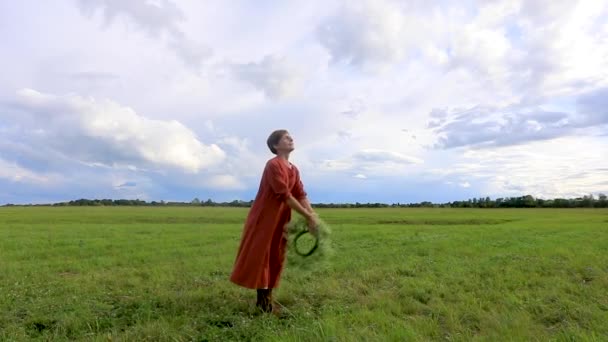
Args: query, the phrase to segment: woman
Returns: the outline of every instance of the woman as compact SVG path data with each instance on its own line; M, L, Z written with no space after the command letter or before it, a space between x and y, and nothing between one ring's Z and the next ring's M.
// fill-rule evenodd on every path
M287 241L285 229L286 224L290 221L292 208L307 219L310 232L314 232L318 221L307 197L297 167L289 162L290 153L294 150L293 140L287 130L276 130L268 137L267 144L271 152L276 155L266 163L258 191L246 221L232 274L230 280L234 283L243 287L257 290L257 299L256 306L265 312L273 312L272 292L273 288L277 288L283 268Z

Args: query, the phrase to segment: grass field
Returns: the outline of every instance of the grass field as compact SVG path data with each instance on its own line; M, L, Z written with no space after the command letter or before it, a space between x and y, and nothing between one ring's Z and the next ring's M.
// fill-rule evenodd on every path
M254 292L237 287L228 281L247 210L234 208L155 208L115 207L27 208L0 208L0 341L42 340L152 341L326 341L523 340L608 341L608 210L510 209L325 209L318 213L331 226L334 255L330 267L304 274L287 267L276 298L287 308L285 319L256 313Z

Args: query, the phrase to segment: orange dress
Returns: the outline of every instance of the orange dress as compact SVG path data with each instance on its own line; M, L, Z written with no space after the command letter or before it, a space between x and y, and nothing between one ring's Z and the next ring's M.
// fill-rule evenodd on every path
M295 165L287 163L278 157L274 157L267 162L263 173L258 192L246 220L233 270L230 279L235 284L252 289L277 288L283 268L287 241L285 234L285 225L291 220L291 209L286 201L290 195L299 200L303 199L307 195L302 184L298 170Z

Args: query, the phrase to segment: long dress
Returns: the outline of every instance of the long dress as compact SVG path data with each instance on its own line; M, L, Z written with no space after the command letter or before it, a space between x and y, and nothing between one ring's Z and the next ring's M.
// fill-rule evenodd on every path
M274 288L278 287L284 264L287 240L285 234L285 225L291 220L291 209L286 202L290 195L299 200L307 196L300 178L299 171L295 165L288 163L275 156L266 163L257 195L250 210L245 223L233 271L230 278L232 282L245 288L256 289Z

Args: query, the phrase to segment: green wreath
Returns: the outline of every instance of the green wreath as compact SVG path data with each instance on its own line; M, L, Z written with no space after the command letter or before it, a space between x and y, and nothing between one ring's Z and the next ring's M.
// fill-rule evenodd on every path
M315 241L313 246L310 250L306 252L302 252L298 247L298 240L303 236L308 233L310 234L311 233L307 230L301 230L294 238L294 249L297 254L303 257L307 257L310 256L318 249L319 245L319 239L317 235L314 235L314 241Z

